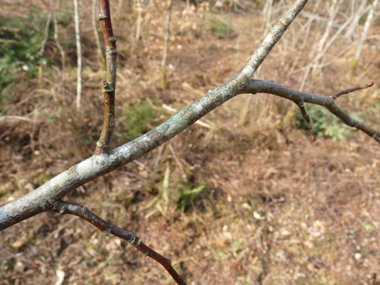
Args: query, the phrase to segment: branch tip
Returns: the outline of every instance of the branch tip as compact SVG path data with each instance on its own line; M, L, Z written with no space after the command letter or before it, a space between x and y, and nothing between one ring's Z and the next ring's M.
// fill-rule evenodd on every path
M355 87L343 90L331 96L330 97L334 100L341 96L342 95L350 93L355 91L372 87L374 84L374 82L371 82L364 85L360 85Z

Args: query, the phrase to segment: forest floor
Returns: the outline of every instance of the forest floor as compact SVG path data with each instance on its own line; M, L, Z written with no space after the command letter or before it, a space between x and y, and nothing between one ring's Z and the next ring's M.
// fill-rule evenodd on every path
M312 143L289 101L266 94L238 96L219 107L170 141L137 160L74 191L66 200L86 206L101 217L118 226L133 232L148 245L170 259L178 271L189 284L376 284L376 274L380 274L380 175L380 155L378 143L363 133L355 132L333 120L326 112L319 115L320 127L316 142ZM120 9L113 8L113 23L118 46L117 123L113 136L112 149L153 128L224 82L238 71L260 43L263 26L259 8L248 4L237 11L184 11L185 3L174 2L168 62L167 90L160 90L160 69L164 37L165 9L159 4L150 11L144 9L141 37L137 43L135 36L137 13L130 8ZM84 57L82 110L79 114L75 109L75 46L67 46L68 61L65 87L62 87L60 66L44 70L46 79L41 82L35 78L13 86L12 96L1 104L4 111L16 106L11 115L26 116L32 111L31 122L0 123L0 205L20 197L76 163L92 155L102 124L102 95L99 87L105 73L99 64L91 27L91 2L82 4ZM76 217L47 213L31 218L0 233L0 284L175 284L165 270L150 258L145 258L129 244L113 236L106 236L91 225ZM342 97L337 102L350 113L356 113L363 121L377 129L380 116L380 56L374 39L366 44L361 62L355 75L349 79L347 72L358 45L353 45L330 64L316 70L308 79L304 91L326 96L347 88L375 80L374 87ZM302 26L308 21L300 16L267 58L255 78L274 81L298 90L312 50L324 30L324 25L316 24L310 32L309 42L301 49L305 36ZM322 63L328 62L349 45L346 39L339 37L323 58ZM7 2L6 9L8 16L24 13ZM59 53L52 43L46 49L59 60ZM280 7L272 15L273 22L286 10ZM241 121L243 106L249 106L248 116ZM377 34L379 26L370 29L370 34Z

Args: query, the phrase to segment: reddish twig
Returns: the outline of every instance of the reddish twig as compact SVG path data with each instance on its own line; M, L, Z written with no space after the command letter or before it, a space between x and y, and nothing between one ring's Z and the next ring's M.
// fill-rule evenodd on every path
M116 37L114 37L112 27L109 0L100 0L101 10L99 17L103 32L106 48L106 66L107 72L106 79L102 83L102 91L104 95L105 108L104 111L104 119L103 128L95 150L95 155L98 155L108 153L108 149L115 124L115 99L116 77L116 57L117 53L116 44Z
M316 135L312 127L312 124L310 118L305 109L303 101L299 101L301 102L296 103L297 105L300 109L301 113L303 117L306 121L308 125L308 129L311 136L312 143L313 141L314 143L316 139Z
M364 85L358 86L348 89L343 90L331 96L329 96L335 100L342 95L346 94L359 90L368 88L373 86L374 84L374 82L371 82Z
M112 234L128 242L141 252L145 256L147 256L153 259L162 265L179 285L187 285L171 265L171 260L159 254L155 251L143 243L142 240L133 233L122 229L118 227L107 222L89 210L86 206L82 206L75 204L63 201L57 201L50 206L51 211L57 212L61 214L70 214L75 215L85 220L90 223L103 232L107 235Z

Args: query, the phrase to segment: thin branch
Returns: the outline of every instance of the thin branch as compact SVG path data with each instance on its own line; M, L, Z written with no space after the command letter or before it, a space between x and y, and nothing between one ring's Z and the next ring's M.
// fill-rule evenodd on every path
M374 0L374 2L372 4L372 8L371 8L365 24L360 42L358 49L355 55L355 60L359 61L363 47L365 41L367 37L368 30L372 21L373 15L374 15L374 11L377 7L379 0Z
M141 35L142 16L143 6L143 0L137 0L136 7L136 9L138 13L137 21L136 26L136 30L135 41L136 45L139 43Z
M104 119L103 128L95 150L95 155L105 154L108 153L110 141L115 124L115 100L116 78L116 57L117 53L116 44L116 37L114 37L111 20L109 0L100 0L101 10L99 17L101 23L106 49L106 66L107 72L106 79L102 83L102 91L104 95L105 108L104 109Z
M368 0L362 0L359 7L358 7L355 12L355 8L353 5L352 13L354 17L344 36L347 38L351 38L354 33L355 30L358 26L359 21L362 16L367 12L366 5L367 7ZM354 5L355 3L353 2L352 4Z
M167 76L166 69L166 61L168 53L169 46L170 28L171 9L172 7L172 0L168 0L167 5L166 25L165 41L164 46L164 51L162 60L161 65L161 89L164 90L165 90L166 84L166 74Z
M304 106L303 101L299 101L301 102L296 103L300 109L301 113L303 117L307 123L308 124L308 128L311 138L312 142L315 142L316 138L316 135L312 127L312 124L309 115L308 115Z
M187 285L171 265L171 260L159 254L155 251L143 243L142 240L133 233L122 229L112 224L107 222L92 212L85 206L80 206L76 204L71 203L62 201L57 201L50 206L50 210L62 214L71 214L79 217L93 225L108 236L110 233L128 242L132 245L144 255L149 257L153 259L162 265L179 285Z
M374 84L374 82L371 82L364 85L360 85L352 88L343 90L331 96L334 100L341 96L342 95L346 94L359 90L368 88L373 86Z
M0 116L0 124L3 123L11 123L15 121L22 120L20 121L32 122L32 120L26 117L20 116Z
M51 20L52 13L50 12L49 12L45 27L44 36L44 38L42 42L41 43L41 48L39 52L42 57L45 50L45 47L49 37L49 28Z
M250 86L245 90L248 92L253 94L260 93L266 93L275 95L284 98L288 99L294 102L298 105L298 102L304 102L319 105L324 107L337 117L342 120L342 122L349 126L357 129L365 133L376 141L380 144L380 131L375 130L361 122L353 118L335 104L333 96L327 97L317 95L309 93L297 91L281 85L272 81L250 80ZM361 86L350 89L351 91L341 94L346 94L355 90L364 89ZM373 83L369 83L365 88L373 86Z
M56 6L54 9L53 15L54 25L54 38L59 51L60 51L61 56L62 68L61 66L62 82L62 89L64 89L63 87L65 83L65 52L63 47L60 42L59 37L59 28L57 18L57 10L59 10L60 4L60 0L57 0Z
M297 0L292 6L283 16L272 28L262 44L251 57L245 65L241 71L242 75L246 75L250 79L264 60L271 50L281 38L282 36L293 21L304 8L308 2L308 0Z
M92 7L92 25L94 33L96 45L97 45L97 51L100 65L101 67L104 61L104 56L102 52L99 38L97 25L96 8L96 4L97 0L93 0Z
M41 56L42 57L44 53L47 41L48 41L49 37L49 25L50 27L52 13L50 12L49 12L47 20L45 27L44 36L44 38L41 44L41 48L39 52ZM43 71L43 60L40 60L38 71L38 83L40 84L42 83ZM51 9L51 2L49 6L50 11Z
M376 8L378 4L379 0L374 0L366 21L364 27L359 44L358 48L356 52L355 57L351 63L350 67L349 68L349 75L351 78L354 74L359 62L365 41L366 41L367 37L368 30L372 21L373 15L374 15L374 11Z
M80 32L79 13L78 0L73 0L74 6L74 12L75 32L76 38L77 58L77 89L76 108L79 112L81 105L82 82L82 54L81 45Z

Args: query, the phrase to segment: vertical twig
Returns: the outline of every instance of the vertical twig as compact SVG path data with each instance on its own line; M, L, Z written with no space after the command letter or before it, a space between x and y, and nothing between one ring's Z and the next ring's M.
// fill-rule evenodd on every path
M302 101L298 102L295 102L299 108L303 117L307 123L308 124L308 128L311 138L312 142L315 142L316 140L316 135L312 127L312 124L309 115L308 115L304 106L304 102Z
M142 10L143 0L137 0L136 7L138 14L136 29L136 34L135 38L136 42L136 46L138 44L141 36L141 32L142 16Z
M62 86L64 86L65 80L65 52L62 45L60 44L59 37L59 28L57 18L57 10L59 10L60 4L60 0L57 0L57 5L54 10L53 16L54 26L54 38L59 51L60 51L61 57L61 72L62 82Z
M350 78L355 72L357 66L360 59L364 44L364 43L367 38L368 29L369 29L373 16L375 8L377 7L378 3L379 0L374 0L371 9L369 13L364 27L359 45L355 55L355 57L352 62L349 69L349 74Z
M116 78L116 57L117 53L116 44L116 36L114 38L111 20L110 7L109 0L100 0L101 12L99 15L99 19L101 22L105 43L106 55L106 68L107 72L106 79L102 83L102 90L104 97L105 106L104 111L104 119L103 128L95 150L95 155L98 155L108 153L108 150L112 134L115 124L115 100Z
M43 56L45 49L45 47L49 37L49 25L50 27L52 13L50 12L49 12L46 23L45 28L44 34L44 38L42 42L41 43L41 48L39 54L40 52L41 57ZM41 84L42 80L43 67L43 63L42 59L40 59L39 66L39 70L38 83ZM51 0L50 2L49 8L51 11Z
M262 33L260 38L259 41L263 39L267 34L267 33L270 28L270 23L272 12L273 0L268 0L266 2L262 12L263 16L263 20ZM246 122L251 106L252 96L248 96L243 106L242 107L239 118L238 123L239 126L244 126ZM262 66L260 66L256 74L257 78L259 78L261 74L262 70Z
M330 16L324 33L318 45L317 52L316 50L317 55L321 54L323 55L322 50L323 52L326 43L329 37L331 30L332 30L334 21L339 11L339 9L343 1L343 0L333 0L333 2L332 7L328 10L330 10ZM314 60L314 64L312 68L312 74L314 75L317 70L318 63L319 59L318 60Z
M263 25L265 25L263 33L264 37L266 35L268 30L269 30L271 26L270 25L271 16L272 12L273 0L267 0L264 8L263 11L264 16L263 14L264 18L265 17Z
M76 107L77 111L79 111L81 106L81 101L82 83L82 54L81 47L80 32L79 17L79 13L78 0L73 0L74 6L74 13L75 31L76 37L77 57L77 90Z
M239 126L244 126L246 122L247 118L249 112L251 107L251 103L253 96L248 96L243 106L242 107L239 118L238 123Z
M362 17L366 10L365 8L368 2L368 0L362 0L359 8L355 11L355 1L352 1L352 13L354 16L354 17L350 25L347 29L346 34L345 32L345 37L349 39L350 38L351 38L353 34L355 29L358 25L360 18Z
M52 13L50 12L49 12L45 27L44 36L44 38L42 42L41 43L40 55L43 56L43 55L47 41L48 41L49 33L49 28L51 20Z
M99 37L97 27L96 7L96 4L97 0L93 0L92 7L92 24L94 32L95 40L96 41L98 57L101 67L104 61L104 56L102 51Z
M308 77L312 69L316 70L318 66L318 62L323 56L331 46L338 36L345 28L351 21L354 17L352 15L344 24L340 26L340 27L336 32L333 37L331 37L329 41L325 44L326 41L324 40L318 45L318 49L311 53L310 60L306 68L306 70L302 79L299 90L302 92L305 86ZM335 10L331 12L328 26L326 29L324 34L322 38L323 39L328 36L332 27L332 22L335 18L338 11L338 7L340 6L341 2L341 0L338 5L339 6L333 6L337 8L332 10ZM336 0L335 3L336 5Z
M170 20L172 4L172 0L168 0L167 5L166 25L165 43L164 48L164 52L161 64L161 89L164 90L165 90L166 84L166 62L168 51L169 42L170 30Z

